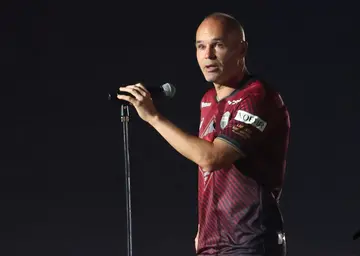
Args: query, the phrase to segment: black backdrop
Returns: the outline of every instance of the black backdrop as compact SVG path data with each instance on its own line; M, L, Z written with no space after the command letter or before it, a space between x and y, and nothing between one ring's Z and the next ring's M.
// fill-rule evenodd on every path
M0 200L1 204L0 233L0 255L87 255L126 255L126 222L122 133L118 109L106 102L107 91L114 91L118 86L141 81L148 85L159 85L166 82L174 83L178 89L176 97L169 103L159 106L159 110L177 125L191 133L196 134L199 121L199 101L205 90L211 86L205 82L196 62L194 43L196 27L206 15L215 11L227 12L236 16L244 25L249 43L248 66L251 72L261 75L280 90L291 114L292 127L287 172L282 205L288 235L289 255L355 255L359 250L359 242L352 241L352 235L360 226L358 151L359 78L357 73L359 46L356 4L347 1L335 2L297 1L293 3L282 1L238 1L231 4L199 2L186 5L169 1L165 3L65 1L36 2L24 1L1 2L1 108L2 116L1 127ZM134 255L193 255L193 240L196 230L196 166L178 154L150 127L143 122L132 111L130 128L134 239Z

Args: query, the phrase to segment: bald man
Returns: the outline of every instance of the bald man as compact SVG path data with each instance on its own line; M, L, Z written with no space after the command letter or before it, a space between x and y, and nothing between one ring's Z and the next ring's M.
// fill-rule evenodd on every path
M280 95L261 80L248 72L245 63L245 58L248 46L243 28L232 16L221 13L214 13L205 18L196 30L196 49L198 64L206 80L214 85L202 98L200 105L201 118L198 136L193 136L181 130L159 113L153 105L150 94L142 84L137 84L119 88L120 91L127 92L133 95L118 95L119 99L132 103L141 118L157 130L175 150L198 165L198 230L195 240L196 255L223 255L240 256L244 255L263 256L276 256L285 255L286 248L282 217L279 208L279 202L285 170L290 124L288 112Z

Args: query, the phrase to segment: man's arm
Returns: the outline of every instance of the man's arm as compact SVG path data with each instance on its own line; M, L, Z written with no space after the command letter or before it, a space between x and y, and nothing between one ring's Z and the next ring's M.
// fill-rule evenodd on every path
M155 128L166 141L176 150L181 154L201 167L204 172L220 169L229 166L241 156L240 150L238 150L229 143L219 139L215 139L214 142L210 142L184 132L168 120L158 113L153 104L150 94L142 84L137 84L124 87L120 87L119 90L132 94L132 96L126 95L118 95L119 99L128 101L135 107L140 117L141 118Z
M228 143L219 139L215 139L214 142L209 142L195 136L187 134L161 115L157 113L153 118L149 119L148 123L155 128L166 141L176 150L181 154L201 167L204 172L215 170L229 166L235 161L243 155Z

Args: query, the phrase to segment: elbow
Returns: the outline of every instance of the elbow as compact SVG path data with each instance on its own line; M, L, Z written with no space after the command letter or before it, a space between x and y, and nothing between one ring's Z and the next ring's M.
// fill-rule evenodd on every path
M217 159L213 157L207 157L209 158L204 158L199 164L203 172L209 172L213 171L218 170L224 167L222 163Z
M215 166L209 165L203 165L205 166L201 166L201 170L204 172L209 172L214 171L218 168L215 168Z
M203 155L202 155L200 159L198 159L197 163L203 172L208 172L212 170L213 170L214 166L214 160L211 156Z
M240 154L233 155L235 156L229 155L224 155L218 154L216 155L211 155L204 157L200 162L199 160L199 165L201 168L203 172L209 172L218 170L223 169L227 169L231 168L233 164L236 160L240 158Z
M220 149L212 148L212 150L205 151L205 150L201 152L199 156L198 161L194 161L199 165L203 172L209 172L218 170L231 168L234 162L242 156L244 154L239 154L239 152L234 150L230 150L226 148L220 147Z
M213 166L209 165L202 165L201 167L200 165L202 172L208 172L215 171L215 168Z
M233 163L221 162L209 162L209 163L202 165L201 168L203 172L209 172L218 170L223 169L227 169L231 168L232 164Z

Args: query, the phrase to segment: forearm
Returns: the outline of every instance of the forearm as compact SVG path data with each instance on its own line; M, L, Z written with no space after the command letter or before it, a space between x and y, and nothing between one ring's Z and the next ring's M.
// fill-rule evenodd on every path
M153 126L168 143L176 150L185 157L205 169L211 168L211 162L213 151L213 143L207 141L186 133L172 123L161 115L157 115L157 116L150 120L149 124Z

